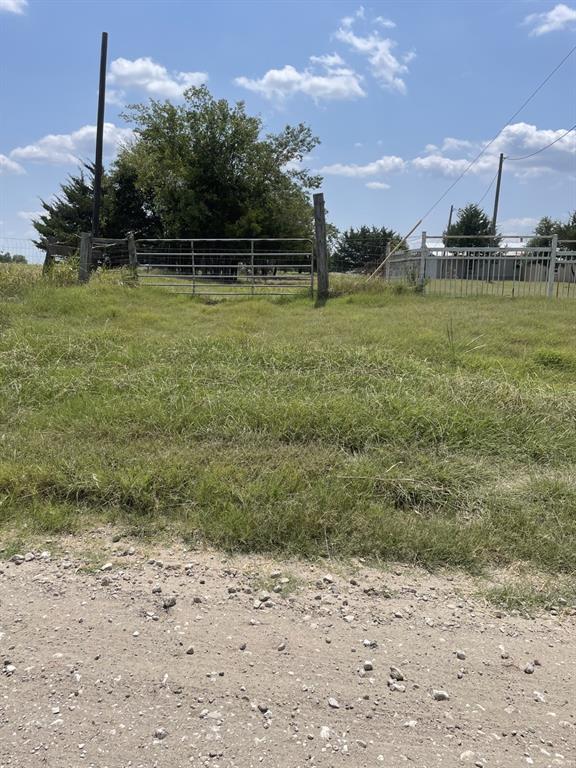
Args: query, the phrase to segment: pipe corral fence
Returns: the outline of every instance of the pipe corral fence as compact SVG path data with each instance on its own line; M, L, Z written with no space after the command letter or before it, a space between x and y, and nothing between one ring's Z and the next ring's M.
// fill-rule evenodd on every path
M513 297L532 296L567 298L576 298L576 241L559 241L557 235L540 238L550 243L544 247L531 247L524 244L526 236L502 235L497 239L504 244L492 245L494 236L485 236L486 245L463 245L462 241L468 239L477 243L480 238L476 236L431 236L423 231L419 248L397 251L386 258L381 273L383 279L392 283L412 284L424 293L458 296L497 295ZM458 245L450 245L450 239L458 239Z
M313 292L315 287L314 251L313 240L305 238L233 238L137 239L130 235L124 239L93 238L88 235L81 238L80 281L87 280L91 271L97 266L128 267L140 285L164 289L170 292L197 295L243 296L292 294L296 292Z

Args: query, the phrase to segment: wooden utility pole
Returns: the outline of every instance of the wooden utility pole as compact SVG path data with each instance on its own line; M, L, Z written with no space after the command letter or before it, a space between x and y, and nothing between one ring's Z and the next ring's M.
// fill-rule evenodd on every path
M315 232L316 269L317 273L317 298L323 300L328 299L329 287L326 228L324 196L323 193L317 193L313 195L314 210Z
M449 215L447 228L446 233L449 234L449 231L452 224L452 220L454 207L452 204L450 207L450 211Z
M492 234L496 235L497 220L498 212L502 173L504 157L504 153L501 153L499 159L499 166L498 170L495 197L493 214L492 221Z
M103 138L104 120L107 56L108 34L103 31L101 43L100 70L98 107L97 122L96 147L94 169L94 193L92 223L92 233L93 237L98 237L100 230L100 214L101 192L103 168L102 162L103 150Z

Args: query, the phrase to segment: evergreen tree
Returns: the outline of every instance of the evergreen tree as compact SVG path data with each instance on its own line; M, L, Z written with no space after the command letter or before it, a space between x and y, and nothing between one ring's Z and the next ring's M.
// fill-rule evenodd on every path
M444 242L445 247L491 247L498 246L501 238L497 235L489 238L492 234L491 220L488 216L477 204L471 203L458 210L457 220L445 231Z
M387 243L390 243L392 248L401 242L401 236L393 230L385 227L369 227L364 225L357 229L353 227L343 232L337 240L331 257L332 269L343 272L362 269L369 265L374 265L385 259ZM405 250L406 246L402 241L401 249Z

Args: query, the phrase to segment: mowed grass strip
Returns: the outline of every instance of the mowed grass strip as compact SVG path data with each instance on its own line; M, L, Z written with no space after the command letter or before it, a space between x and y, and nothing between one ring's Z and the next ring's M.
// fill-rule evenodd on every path
M4 537L74 531L96 522L112 521L147 536L164 531L231 549L301 555L354 555L474 569L523 561L555 573L576 571L576 303L570 301L438 298L373 290L341 296L316 309L310 300L228 300L214 305L149 289L134 289L97 281L86 288L39 285L19 290L0 308L0 529Z

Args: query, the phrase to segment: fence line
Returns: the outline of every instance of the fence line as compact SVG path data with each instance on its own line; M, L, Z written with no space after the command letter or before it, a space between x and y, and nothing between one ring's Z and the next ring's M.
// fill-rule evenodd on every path
M507 243L501 246L493 245L494 236L485 236L486 245L461 245L460 241L468 239L478 242L479 236L458 236L459 244L449 245L449 238L438 236L432 237L423 232L420 247L393 254L385 263L383 272L385 280L415 285L426 293L455 296L472 296L485 295L517 297L522 296L541 296L563 298L576 298L576 241L559 241L556 235L548 238L550 244L546 247L530 247L522 244L526 236L505 236ZM515 239L520 241L519 245L510 244ZM434 240L440 240L442 244L434 244Z

